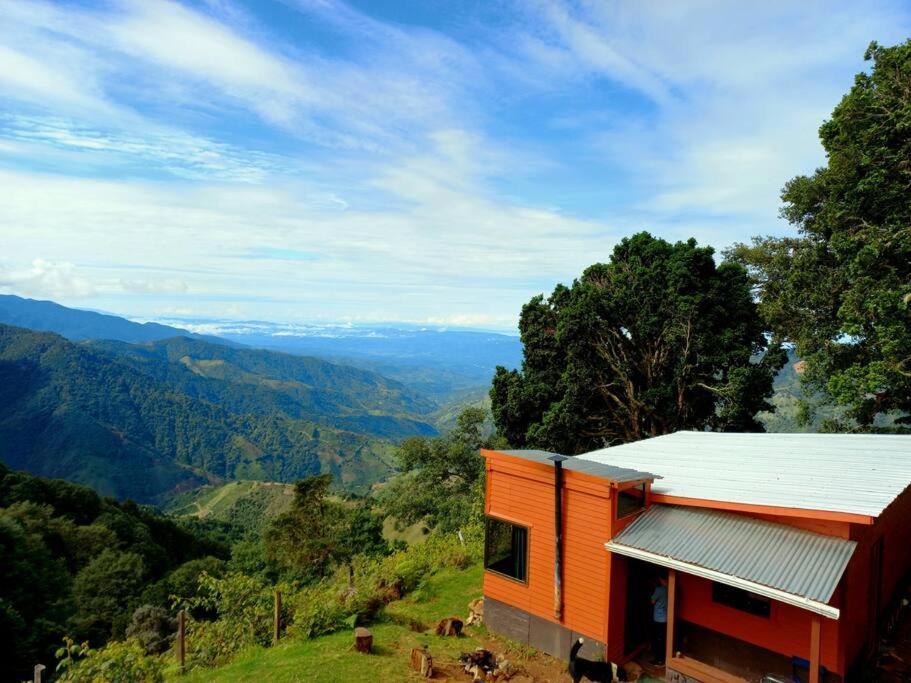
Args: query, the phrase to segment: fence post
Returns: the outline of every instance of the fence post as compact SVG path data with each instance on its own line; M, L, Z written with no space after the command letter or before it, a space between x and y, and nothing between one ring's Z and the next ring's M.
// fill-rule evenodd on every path
M178 617L177 651L179 663L179 670L181 674L185 673L185 633L186 629L185 620L185 610L179 610Z
M276 590L274 596L273 632L273 644L277 644L279 640L280 634L281 608L282 602L281 591Z

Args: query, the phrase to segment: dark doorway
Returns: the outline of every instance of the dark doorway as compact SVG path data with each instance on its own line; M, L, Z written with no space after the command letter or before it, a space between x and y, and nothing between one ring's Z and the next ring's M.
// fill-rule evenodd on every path
M651 639L652 619L651 595L658 583L658 577L665 574L665 570L655 565L627 557L628 568L627 577L627 595L624 643L626 654L631 654L640 647L648 645Z

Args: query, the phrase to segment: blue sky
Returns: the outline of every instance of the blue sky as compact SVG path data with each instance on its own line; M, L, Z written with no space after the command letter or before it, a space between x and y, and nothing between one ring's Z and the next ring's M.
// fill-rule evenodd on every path
M695 238L720 249L756 234L789 232L777 216L783 181L825 162L815 132L861 69L869 41L893 44L911 36L911 3L903 2L535 2L421 0L342 2L331 0L38 2L0 1L0 291L147 318L202 317L309 322L397 321L513 329L522 303L607 256L620 238L643 228L669 239Z

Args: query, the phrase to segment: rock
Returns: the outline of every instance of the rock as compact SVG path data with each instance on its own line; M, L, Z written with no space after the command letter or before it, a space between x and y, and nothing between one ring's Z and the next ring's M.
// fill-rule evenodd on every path
M484 599L483 598L478 598L472 601L468 605L469 615L466 621L466 625L470 625L483 623L483 619Z

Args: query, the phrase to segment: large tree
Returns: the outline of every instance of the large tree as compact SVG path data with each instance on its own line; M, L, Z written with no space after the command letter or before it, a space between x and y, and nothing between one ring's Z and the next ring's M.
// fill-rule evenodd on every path
M538 295L523 307L519 324L525 355L521 371L498 368L491 389L493 415L500 434L515 446L535 446L570 454L685 429L761 431L756 412L773 409L766 399L771 393L774 374L784 361L782 351L767 352L765 331L752 298L747 273L742 266L727 262L716 265L711 247L699 247L694 240L673 244L642 232L618 243L609 262L592 265L569 288L559 284L548 299Z
M383 490L382 499L386 512L395 518L401 526L421 522L443 531L455 531L474 521L478 521L483 509L484 462L479 449L501 445L497 440L485 435L486 410L476 407L467 407L459 414L455 428L446 435L434 438L414 437L405 440L397 452L397 463L402 473Z
M890 49L872 43L866 54L873 68L856 76L855 83L820 129L820 137L829 162L810 176L797 176L784 185L782 215L799 229L799 237L754 239L751 245L739 245L729 254L749 267L760 299L760 310L777 334L795 344L798 353L806 362L805 381L845 407L861 429L871 426L877 415L891 411L903 412L905 424L911 411L911 40Z

